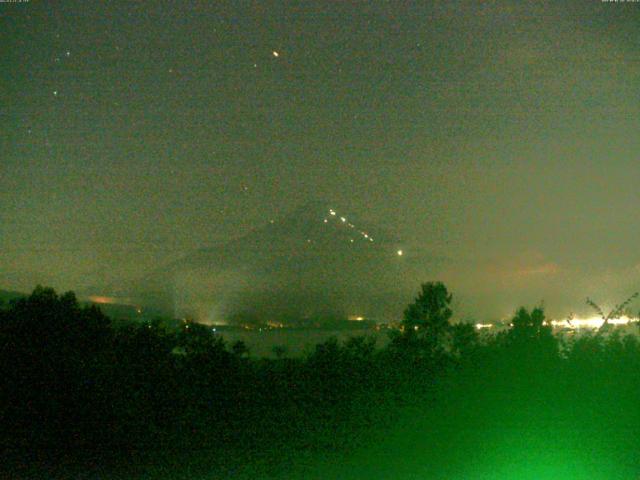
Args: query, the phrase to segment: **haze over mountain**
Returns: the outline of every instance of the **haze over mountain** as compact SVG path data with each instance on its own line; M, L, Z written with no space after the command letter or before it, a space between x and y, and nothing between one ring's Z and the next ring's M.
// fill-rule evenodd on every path
M263 321L283 319L336 318L360 317L381 320L397 319L419 283L432 268L445 260L427 253L407 250L406 244L390 228L364 224L325 201L311 201L283 218L266 218L265 224L246 235L223 244L200 249L177 261L161 267L122 288L112 289L111 294L138 299L141 303L163 305L175 316L189 316L204 322L223 323L235 318L251 318Z

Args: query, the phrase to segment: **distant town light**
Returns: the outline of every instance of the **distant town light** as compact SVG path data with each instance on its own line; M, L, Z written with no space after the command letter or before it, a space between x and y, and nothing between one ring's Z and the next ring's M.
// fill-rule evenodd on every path
M402 251L401 249L397 251L397 255L400 256L404 255L403 254L403 249Z
M483 329L492 328L493 326L493 324L489 324L477 323L476 325L475 323L475 328L479 330Z
M586 328L597 329L603 325L604 319L600 317L591 317L589 318L574 318L569 321L565 320L551 320L550 322L553 327L576 329ZM635 321L627 316L623 316L618 318L609 319L607 323L611 325L626 325Z
M599 329L604 324L604 319L600 317L594 316L595 317L581 318L575 318L575 317L568 321L567 319L557 320L549 320L544 322L545 325L549 325L554 328L577 330ZM626 316L623 316L619 318L609 319L607 323L613 326L626 326L637 322L637 320ZM498 328L498 325L490 323L477 323L473 326L478 330L494 328ZM507 321L503 324L510 327L514 327L512 323Z

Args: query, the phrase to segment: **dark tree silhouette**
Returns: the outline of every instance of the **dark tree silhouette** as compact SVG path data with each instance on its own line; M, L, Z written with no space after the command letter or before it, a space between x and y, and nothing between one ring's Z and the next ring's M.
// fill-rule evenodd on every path
M79 442L90 439L87 430L92 428L88 419L92 417L92 411L100 411L100 405L92 400L97 391L94 372L103 364L105 354L111 342L110 322L97 307L81 307L72 291L59 296L53 289L38 286L29 297L17 300L3 313L0 325L0 389L4 394L0 406L1 416L7 420L3 427L13 432L16 441L32 442L36 444L56 441Z
M452 299L452 294L449 293L445 285L440 282L428 282L421 285L421 291L412 304L408 306L404 313L403 326L409 330L420 330L434 336L438 337L442 335L447 331L452 313L450 306Z
M600 327L601 332L605 330L610 326L609 321L611 320L620 318L628 307L638 296L640 292L636 292L628 298L623 302L615 306L606 316L601 307L589 298L587 298L586 303L594 309L599 315L603 319L603 323Z
M531 339L539 338L543 333L551 330L550 326L544 325L545 317L543 307L536 307L530 312L524 307L520 307L516 312L512 320L512 326L511 333L513 337Z
M234 355L235 355L240 358L245 357L249 355L249 349L244 341L238 340L232 344L231 349Z
M442 282L429 282L422 284L420 293L415 299L405 310L402 324L403 328L403 334L396 337L394 344L405 344L405 348L412 345L420 350L428 352L430 356L435 355L442 356L446 350L450 325L449 321L452 315L452 311L450 307L452 296Z
M557 357L558 353L558 340L553 334L552 326L546 321L543 307L535 307L530 312L524 307L520 307L516 312L511 322L511 327L506 336L507 344L518 351L516 355L521 362L533 362L532 357L544 357L548 358Z
M215 358L223 357L227 354L225 341L222 337L213 333L210 328L204 325L193 322L186 322L182 327L178 335L177 344L179 348L183 349L184 353L189 356L205 356Z
M460 358L470 355L476 351L479 347L479 338L478 333L474 325L470 323L458 323L451 326L450 331L450 349L452 354Z
M288 351L287 347L284 345L277 345L272 348L273 355L274 354L277 359L281 359L285 357Z
M150 458L166 457L167 464L202 463L203 474L224 479L242 463L260 469L265 458L284 474L300 452L327 448L334 452L375 438L376 444L394 430L393 441L407 437L407 446L397 447L398 465L406 463L406 447L423 441L426 451L433 451L434 468L448 455L466 460L492 429L532 424L553 442L559 426L573 432L587 426L596 433L591 448L613 435L629 448L629 458L636 458L638 416L633 414L640 401L640 340L614 329L608 335L576 333L563 343L562 356L542 308L516 310L509 330L480 336L471 323L451 323L451 295L442 283L426 283L405 313L402 330L388 347L376 348L373 337L354 337L343 342L331 337L306 355L278 359L249 357L245 343L228 344L208 326L175 321L113 324L95 307L82 307L72 293L58 295L51 289L38 287L31 296L10 303L0 310L0 437L0 448L9 447L16 458L12 465L25 465L24 452L48 453L54 462L77 453L94 464L112 452L121 464L128 463L122 452L138 450ZM177 452L192 444L215 453L216 459L191 462ZM46 475L17 475L2 457L1 478L53 478ZM450 450L448 439L459 438L461 430L471 440ZM276 357L284 357L284 348L275 348ZM374 458L366 452L367 465ZM117 478L135 478L125 473ZM479 409L478 404L493 406Z

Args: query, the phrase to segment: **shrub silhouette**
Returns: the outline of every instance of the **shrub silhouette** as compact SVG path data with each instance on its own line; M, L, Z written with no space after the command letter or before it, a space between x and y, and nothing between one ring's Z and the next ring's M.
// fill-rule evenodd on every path
M402 327L387 347L376 347L375 338L363 336L341 341L330 337L305 356L285 358L283 350L275 349L276 359L250 357L245 343L229 344L206 325L157 321L116 326L95 307L83 307L72 293L58 295L52 289L37 287L30 296L0 308L0 392L0 448L12 450L22 466L34 462L23 458L28 453L50 452L50 461L80 454L101 462L112 453L118 468L126 468L123 452L146 452L150 459L163 458L178 465L195 455L204 467L203 476L231 477L240 464L287 473L290 459L330 451L350 452L357 445L384 445L383 456L371 456L365 447L366 463L397 457L397 469L407 469L414 461L417 472L428 454L431 467L467 462L488 434L527 433L529 427L556 435L558 426L576 433L588 428L593 437L580 437L580 443L595 449L611 435L635 455L640 417L634 413L640 398L640 341L614 331L580 335L560 341L545 318L543 308L518 308L507 331L482 337L469 323L452 323L451 295L442 283L427 283L405 312ZM403 454L409 450L427 452L414 458ZM444 448L455 440L456 448ZM19 478L12 470L8 478Z

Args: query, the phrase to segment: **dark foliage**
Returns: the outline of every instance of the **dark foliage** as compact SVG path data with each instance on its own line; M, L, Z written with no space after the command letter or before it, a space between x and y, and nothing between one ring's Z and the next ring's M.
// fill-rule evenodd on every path
M74 472L101 471L99 478L187 478L202 472L211 478L277 476L289 479L299 458L347 457L364 465L377 458L378 466L398 474L430 468L435 479L464 474L477 445L492 445L499 451L502 440L537 434L536 441L549 442L548 448L573 442L595 449L607 440L617 441L622 451L618 456L632 474L639 465L633 454L639 446L635 433L640 430L640 341L634 336L598 332L560 341L546 322L542 308L518 309L507 331L480 337L472 324L450 324L452 296L442 283L424 284L418 297L405 311L403 326L384 349L376 347L375 337L354 337L343 343L332 337L301 358L290 358L283 347L276 348L274 359L254 359L243 342L230 345L204 325L189 322L172 331L161 322L115 327L96 307L81 307L72 293L60 294L38 286L30 296L0 307L1 441L7 475L12 478L76 478ZM598 460L607 466L609 451L605 448ZM358 475L376 476L362 467ZM163 471L150 474L151 465Z

